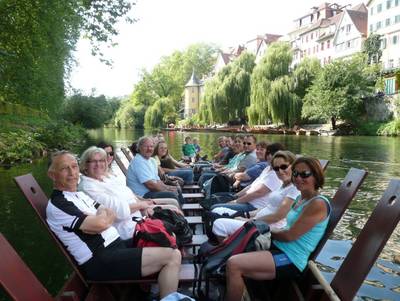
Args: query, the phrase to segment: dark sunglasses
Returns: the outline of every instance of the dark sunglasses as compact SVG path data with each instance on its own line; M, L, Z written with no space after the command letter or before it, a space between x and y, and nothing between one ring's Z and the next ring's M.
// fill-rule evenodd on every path
M110 156L114 156L114 152L108 152L107 155Z
M307 171L299 172L295 170L292 173L292 177L295 178L299 176L303 179L307 178L313 175L314 174L310 171Z
M276 172L278 172L281 168L281 170L285 170L290 166L287 164L283 164L279 166L275 166L271 168Z
M243 145L252 145L252 143L250 142L243 142Z

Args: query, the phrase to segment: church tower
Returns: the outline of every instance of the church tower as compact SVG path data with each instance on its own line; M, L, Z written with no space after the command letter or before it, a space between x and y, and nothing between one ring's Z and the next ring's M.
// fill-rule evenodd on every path
M196 76L194 70L193 71L191 77L185 86L184 105L184 118L189 118L193 116L195 114L199 112L199 109L201 93L203 84L202 83Z

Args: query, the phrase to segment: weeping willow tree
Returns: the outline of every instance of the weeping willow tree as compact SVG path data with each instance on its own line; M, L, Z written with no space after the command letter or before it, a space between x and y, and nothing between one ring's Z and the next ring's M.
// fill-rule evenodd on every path
M158 100L152 105L148 108L145 114L144 118L145 128L154 128L165 127L169 123L174 122L177 117L177 114L175 110L173 101L165 97Z
M279 42L271 45L266 54L254 69L251 79L251 103L247 110L250 125L251 124L266 124L272 121L274 123L282 123L290 127L301 120L302 100L306 93L307 88L310 86L316 75L320 70L320 66L318 60L312 59L304 59L293 71L290 67L292 62L292 53L289 43Z
M223 123L233 119L245 118L246 108L250 103L250 84L251 74L255 65L255 56L252 54L244 52L240 57L230 64L224 67L213 79L206 83L204 96L200 106L200 112L199 117L201 121L209 123L214 122Z

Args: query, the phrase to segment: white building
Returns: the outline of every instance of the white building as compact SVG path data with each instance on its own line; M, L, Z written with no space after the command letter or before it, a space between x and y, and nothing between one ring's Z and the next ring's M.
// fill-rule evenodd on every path
M340 22L337 24L337 28L333 42L334 46L333 59L338 58L349 57L358 52L362 52L362 47L364 42L367 37L368 13L366 6L363 4L361 4L349 9L346 9L340 14L341 16Z
M373 1L368 1L367 6L369 11L368 26L368 35L373 34L371 33L382 35L381 45L382 49L382 55L381 60L384 70L387 74L387 78L385 80L385 93L389 95L395 93L398 89L399 82L397 84L393 70L400 68L400 0L383 0L377 1L371 0Z
M269 46L270 45L281 37L281 35L271 34L266 34L262 35L258 35L256 38L246 42L244 46L248 52L253 53L256 57L255 62L258 63L262 57L263 57Z
M313 7L310 13L296 20L296 28L288 35L294 50L293 65L297 65L306 57L318 58L322 66L337 58L347 57L361 51L362 44L367 35L367 22L368 14L364 3L350 8L342 7L337 4L324 3L318 7Z

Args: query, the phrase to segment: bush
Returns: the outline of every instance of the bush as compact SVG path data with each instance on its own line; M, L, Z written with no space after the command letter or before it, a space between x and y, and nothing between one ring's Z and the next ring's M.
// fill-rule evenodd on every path
M10 164L28 159L42 155L45 149L45 144L37 140L38 133L27 132L22 130L18 130L14 132L0 133L0 164Z
M397 119L381 126L377 131L378 135L391 136L399 136L400 134L400 119Z

